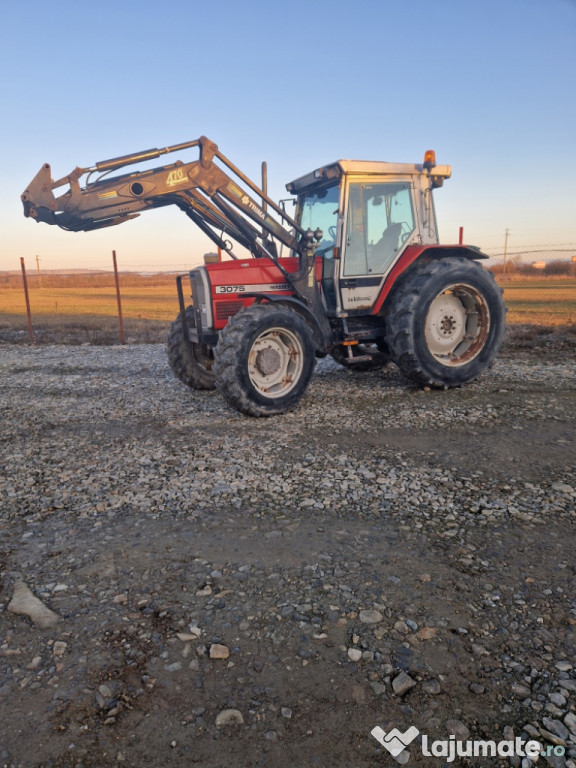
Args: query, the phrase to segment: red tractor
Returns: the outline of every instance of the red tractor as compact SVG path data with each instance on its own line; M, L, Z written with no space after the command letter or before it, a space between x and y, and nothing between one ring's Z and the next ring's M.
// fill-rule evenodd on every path
M330 355L341 364L355 370L378 369L392 360L407 377L421 386L450 388L470 382L491 366L501 346L505 328L505 306L493 277L478 261L488 257L472 245L439 245L432 191L450 177L451 167L436 165L433 151L426 153L423 165L341 160L319 168L286 185L296 204L294 216L268 198L264 173L261 190L237 168L205 136L197 140L100 162L90 168L79 168L54 183L48 163L43 166L22 197L26 216L73 231L84 231L125 222L147 209L173 204L182 209L226 257L189 271L192 301L187 302L181 276L176 279L181 312L172 325L168 340L168 357L173 371L185 384L196 389L218 388L228 403L244 414L261 416L281 413L295 406L306 390L317 358ZM107 177L108 172L191 147L199 149L199 159ZM56 199L52 190L67 184L70 188ZM229 237L245 250L246 256L236 253ZM94 172L104 174L91 181ZM83 188L79 178L87 174Z

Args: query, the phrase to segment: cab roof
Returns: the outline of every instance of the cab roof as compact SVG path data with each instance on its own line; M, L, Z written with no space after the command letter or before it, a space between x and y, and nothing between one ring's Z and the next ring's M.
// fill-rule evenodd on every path
M341 159L317 169L287 184L286 189L292 194L301 194L318 185L323 185L333 180L337 182L343 175L408 177L430 175L432 186L441 186L442 181L451 176L451 166L445 165L434 165L431 169L423 164L395 163L380 161L365 161Z

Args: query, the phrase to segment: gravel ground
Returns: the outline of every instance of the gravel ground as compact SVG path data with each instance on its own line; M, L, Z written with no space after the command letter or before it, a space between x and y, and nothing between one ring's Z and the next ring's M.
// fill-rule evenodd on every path
M329 360L320 361L308 392L296 411L270 419L248 419L225 406L218 394L189 391L168 370L163 346L110 347L0 346L2 405L0 508L0 766L172 768L178 766L320 766L445 765L450 756L424 757L421 740L539 740L546 754L538 764L576 767L576 446L574 431L576 395L574 354L509 349L482 381L448 392L414 390L392 366L380 373L352 374ZM420 730L420 736L394 759L370 733L374 727ZM529 765L529 758L456 757L452 765Z

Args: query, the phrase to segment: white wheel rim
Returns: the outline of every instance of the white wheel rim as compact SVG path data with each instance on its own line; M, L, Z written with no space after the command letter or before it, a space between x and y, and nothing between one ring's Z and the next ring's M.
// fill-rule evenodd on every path
M277 327L265 330L253 343L248 359L248 372L251 382L262 396L273 399L286 395L297 385L303 371L304 359L303 349L301 343L296 335L285 328Z
M484 297L476 288L463 284L455 284L448 287L433 300L428 310L425 323L425 337L428 350L436 360L444 365L455 367L467 364L479 354L484 347L490 327L490 315L488 306Z

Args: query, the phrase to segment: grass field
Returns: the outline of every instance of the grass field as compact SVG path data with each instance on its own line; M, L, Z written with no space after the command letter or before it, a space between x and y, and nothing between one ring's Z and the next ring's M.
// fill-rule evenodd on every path
M82 275L76 279L66 278L66 284L39 288L33 279L29 294L35 340L43 343L102 344L119 344L120 336L116 291L111 275L103 279L100 274L91 281L104 284L90 284L90 276ZM128 284L121 285L122 314L124 322L124 336L128 343L138 342L155 343L165 341L170 324L179 312L175 276L167 275L156 278L129 279ZM28 333L25 298L21 282L13 280L9 287L0 285L0 341L21 342L29 339Z
M498 280L504 291L504 299L508 309L507 321L511 324L562 325L576 323L576 278L510 278Z
M118 316L116 290L112 287L84 287L33 288L29 289L29 295L32 315L71 315L75 316L87 314L110 316ZM178 301L175 280L169 285L150 285L125 287L121 289L122 312L125 317L142 318L153 320L173 320L178 313ZM0 288L0 314L18 315L26 312L24 292L21 288Z
M117 341L118 329L116 292L111 278L106 285L90 285L88 276L78 277L78 285L70 284L40 288L33 283L29 290L30 302L34 328L40 330L43 338L52 340L58 332L92 343L111 343ZM507 320L510 325L567 326L576 324L576 277L518 277L497 278L504 290L504 299L508 308ZM122 311L125 322L126 336L152 341L164 337L170 323L177 315L179 310L174 276L162 275L157 278L128 278L123 286L121 281ZM25 297L21 283L14 280L10 286L0 285L0 330L6 340L13 330L18 337L27 332Z

